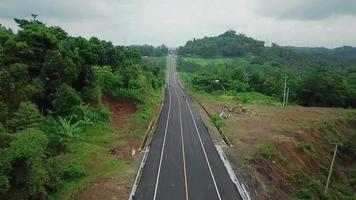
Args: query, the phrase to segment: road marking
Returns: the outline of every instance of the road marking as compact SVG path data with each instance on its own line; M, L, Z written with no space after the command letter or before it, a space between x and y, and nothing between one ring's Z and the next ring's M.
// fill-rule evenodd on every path
M167 133L169 120L170 116L171 106L171 96L169 84L168 82L168 87L169 101L168 116L167 118L165 130L163 142L161 153L159 165L155 187L154 196L153 195L153 200L156 200L158 184L160 175L161 168L162 162L165 146L166 137ZM169 81L169 76L168 79Z
M218 196L219 200L221 200L221 198L220 193L215 180L210 164L210 163L207 156L206 151L201 138L199 130L198 130L194 116L192 112L192 110L186 98L185 100L187 105L190 111L191 116L193 120L194 125L199 138L200 143L203 150L204 155L210 172L215 188L216 191ZM177 85L178 85L177 81L174 75L174 79ZM179 87L182 94L184 95L183 90Z
M183 131L182 120L181 107L179 98L175 87L174 89L175 93L178 100L179 113L180 119L181 132L182 148L183 165L184 166L183 171L184 169L185 188L185 194L186 200L188 200L189 199L188 190L187 173L186 172L186 162L185 153L184 140Z

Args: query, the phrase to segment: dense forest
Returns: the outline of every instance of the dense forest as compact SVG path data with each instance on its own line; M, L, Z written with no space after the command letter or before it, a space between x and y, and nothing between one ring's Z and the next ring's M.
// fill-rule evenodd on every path
M163 45L155 47L151 45L131 45L130 47L138 50L139 54L142 56L147 56L151 57L156 56L154 57L166 56L168 53L168 47L166 45L162 44Z
M205 37L202 39L193 39L192 41L188 41L183 47L179 47L177 50L178 55L195 55L205 57L228 56L244 56L248 54L261 54L261 50L262 50L264 46L264 42L256 40L247 36L243 34L238 34L234 31L230 30L221 35L214 37Z
M206 37L202 39L196 39L187 42L185 46L178 48L177 53L187 58L182 57L178 60L179 70L182 72L188 72L185 78L191 85L197 89L209 92L221 90L221 86L217 85L213 80L219 80L225 87L227 91L234 92L255 91L282 99L284 79L287 78L288 86L290 89L289 99L294 102L306 106L356 107L356 48L348 47L344 47L333 49L313 48L282 47L275 44L267 48L262 41L255 40L242 34L238 34L234 31L229 31L216 37ZM203 63L195 62L193 58L198 56L213 60L219 60L222 62L213 62Z
M109 110L101 102L102 95L107 95L119 99L130 99L138 105L144 105L154 89L159 91L164 82L164 66L154 62L144 62L136 48L116 46L109 42L93 37L89 39L69 36L64 30L57 26L49 26L37 20L14 19L20 28L17 32L0 25L0 192L0 199L48 199L58 188L64 180L72 180L84 173L81 168L64 161L62 155L69 153L67 149L69 143L76 142L87 129L107 121L109 117ZM161 56L168 52L160 52Z

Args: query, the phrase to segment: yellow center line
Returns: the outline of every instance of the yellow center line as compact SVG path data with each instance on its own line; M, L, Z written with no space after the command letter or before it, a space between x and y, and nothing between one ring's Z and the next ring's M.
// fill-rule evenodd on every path
M179 115L180 119L181 132L182 148L183 165L184 169L183 168L184 173L185 189L185 199L188 200L189 200L188 189L187 175L186 170L186 160L185 155L184 138L182 120L181 105L177 92L175 87L174 86L174 90L178 100Z

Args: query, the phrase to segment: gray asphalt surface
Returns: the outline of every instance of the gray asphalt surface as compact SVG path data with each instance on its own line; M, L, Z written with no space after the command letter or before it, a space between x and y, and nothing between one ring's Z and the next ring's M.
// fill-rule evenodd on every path
M146 163L133 200L218 200L226 200L241 199L241 198L216 150L208 132L191 98L185 94L184 90L176 80L175 75L176 60L174 56L169 56L168 61L169 75L167 87L165 90L165 101L154 136L152 140Z

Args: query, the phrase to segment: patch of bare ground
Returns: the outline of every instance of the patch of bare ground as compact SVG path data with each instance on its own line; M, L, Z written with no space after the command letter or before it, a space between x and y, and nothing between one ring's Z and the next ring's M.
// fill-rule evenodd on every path
M132 136L132 124L127 119L137 111L136 105L133 102L125 100L115 100L108 96L104 96L102 99L103 104L109 108L111 112L110 121L115 127L113 130L117 135L112 142L112 147L108 149L107 153L117 156L117 159L124 162L125 164L121 170L114 173L109 176L99 177L88 185L85 189L80 192L78 199L85 200L124 200L128 199L131 185L136 174L135 167L137 158L132 155L132 151L138 148L140 143L139 139Z
M244 106L236 104L225 104L201 102L204 107L211 113L225 111L227 118L224 120L225 124L222 129L224 133L231 141L233 145L234 157L231 161L233 165L243 166L249 172L254 189L251 194L253 199L291 199L295 197L299 189L307 184L308 177L324 177L320 181L318 188L322 188L325 183L325 175L328 171L334 147L331 143L334 140L345 142L355 139L356 129L356 121L347 118L339 113L341 109L293 106L289 106L285 108L268 105L252 105ZM338 152L334 168L333 180L340 184L346 185L348 189L351 188L348 173L351 169L355 169L356 163L356 158L340 151ZM331 186L328 193L336 193L338 192L336 187Z

